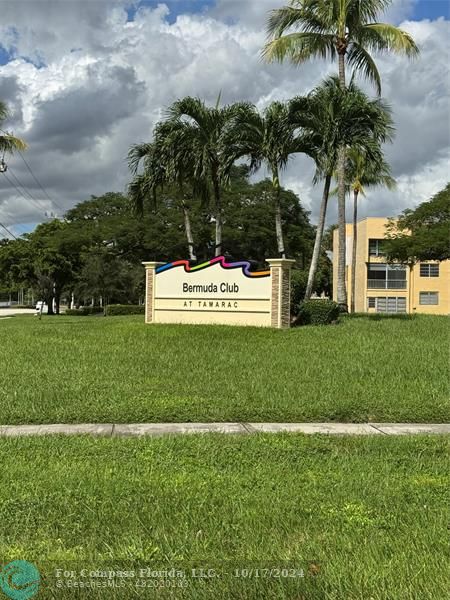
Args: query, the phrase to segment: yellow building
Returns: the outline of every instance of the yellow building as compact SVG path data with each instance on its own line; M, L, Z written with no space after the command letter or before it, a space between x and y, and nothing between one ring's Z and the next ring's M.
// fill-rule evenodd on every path
M412 266L387 263L383 250L383 240L385 236L388 219L371 217L359 221L357 225L357 250L355 292L355 312L405 313L450 314L450 261L436 262L422 262ZM351 294L351 266L353 231L352 224L346 224L346 282L349 306ZM338 230L336 228L333 235L333 300L337 299Z

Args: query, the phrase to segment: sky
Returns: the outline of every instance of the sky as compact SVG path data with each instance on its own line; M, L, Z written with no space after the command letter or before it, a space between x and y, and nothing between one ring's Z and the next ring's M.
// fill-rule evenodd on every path
M6 176L0 173L0 221L17 236L53 215L59 216L79 202L109 191L124 191L130 178L125 158L131 144L151 140L153 127L173 100L188 95L197 96L214 105L220 92L223 104L247 99L262 109L273 100L285 100L312 90L326 76L336 72L336 65L316 59L299 67L264 63L259 56L265 40L265 22L269 10L285 4L286 0L142 0L0 0L0 99L8 105L11 115L2 127L25 139L29 147L22 156L5 157L9 167ZM412 62L397 56L375 56L382 79L383 97L391 104L396 125L396 140L384 148L398 186L395 191L373 188L360 201L360 218L367 216L393 216L430 198L447 184L450 151L449 90L449 2L445 0L395 0L381 20L391 22L412 34L421 49L420 57ZM294 156L282 174L282 184L296 192L316 223L322 187L313 185L314 163L304 156ZM336 222L336 199L330 202L328 223ZM375 91L362 81L363 88L373 95ZM257 178L267 175L261 170Z

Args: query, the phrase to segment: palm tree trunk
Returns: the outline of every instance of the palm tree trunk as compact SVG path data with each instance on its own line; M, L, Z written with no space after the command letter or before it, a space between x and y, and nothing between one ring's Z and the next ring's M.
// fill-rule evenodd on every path
M192 261L196 261L196 256L194 250L194 241L192 233L189 209L183 201L182 209L183 208L184 219L185 231L187 239L188 244L189 258Z
M275 190L275 222L277 242L278 252L281 258L286 258L285 252L283 232L282 229L281 202L281 190L279 180L278 172L275 168L273 171L273 183Z
M331 179L331 175L326 175L319 216L313 253L309 273L307 286L305 294L305 301L310 299L312 292L316 273L319 260L325 222Z
M351 281L351 293L350 308L350 312L355 313L355 301L356 267L357 243L357 224L358 208L357 204L358 196L358 191L354 189L353 223L353 238L352 257L351 270L352 268Z
M339 76L340 84L343 90L346 86L345 65L345 51L342 52L339 52L338 56L339 60Z
M339 150L337 167L338 185L338 224L339 232L338 265L337 298L338 303L344 312L348 311L347 302L347 294L345 278L346 272L346 225L345 202L345 167L346 153L345 146L341 146ZM339 76L341 87L345 89L345 53L339 53Z
M215 245L215 256L221 256L222 252L222 211L220 189L217 173L213 174L213 179L215 202L215 218L216 222Z

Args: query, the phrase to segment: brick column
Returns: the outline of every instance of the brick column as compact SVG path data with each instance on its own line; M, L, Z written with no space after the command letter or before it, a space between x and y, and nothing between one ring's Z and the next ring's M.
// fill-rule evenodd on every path
M272 286L271 297L271 326L275 328L290 328L290 310L291 288L291 270L292 266L295 262L293 259L267 259L266 261L270 266Z
M154 304L155 284L156 268L165 263L157 262L143 262L146 271L145 294L145 323L152 323L154 320Z

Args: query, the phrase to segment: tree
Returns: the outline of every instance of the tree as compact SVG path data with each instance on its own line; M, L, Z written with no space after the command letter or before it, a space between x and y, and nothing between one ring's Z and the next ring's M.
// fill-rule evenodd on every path
M445 188L436 194L428 201L421 204L415 209L407 209L395 220L391 220L388 226L387 233L386 253L389 260L412 264L422 261L442 261L450 259L449 233L450 229L450 182Z
M128 303L133 299L136 303L139 296L139 282L136 278L136 274L131 264L117 256L106 247L93 248L86 252L83 258L83 265L75 284L75 293L78 298L82 298L86 302L93 298L103 306L105 315L107 305L114 302L123 303Z
M157 189L154 211L145 206L143 217L137 217L128 198L122 194L111 192L81 202L66 213L64 221L56 220L38 226L35 231L16 240L0 241L0 289L7 293L20 287L32 289L51 307L61 299L74 297L76 304L99 303L101 297L103 303L138 303L144 296L144 270L141 263L146 260L159 260L168 262L185 257L186 247L183 218L171 184ZM257 268L263 268L266 258L276 255L277 241L272 221L274 211L272 181L266 180L251 184L247 165L232 166L230 173L230 183L223 191L223 201L227 207L227 218L224 224L224 231L232 261L244 258L252 261ZM282 188L280 192L281 217L285 227L284 234L287 253L296 260L296 267L303 270L310 260L314 234L308 215L295 193ZM192 206L192 223L200 262L210 259L211 233L209 215L197 201ZM330 279L324 264L324 280Z
M31 287L30 282L34 274L32 264L32 254L28 240L23 238L19 238L14 240L1 240L0 245L0 285L7 290L14 290L20 287L27 286Z
M381 94L381 78L371 54L373 52L392 52L405 54L412 57L418 54L418 48L409 34L390 24L376 22L377 15L391 5L391 0L292 0L290 5L272 11L267 26L268 34L273 38L265 46L263 54L268 61L290 59L296 66L316 57L338 59L339 81L343 90L346 86L346 65L352 67L355 72L361 72L364 77L375 84L378 94ZM345 145L341 144L337 163L338 195L339 246L338 261L338 301L344 310L348 309L345 279L346 238L345 233ZM298 31L288 33L292 28Z
M228 160L232 164L237 160L245 156L249 156L251 161L251 171L256 172L264 163L271 174L273 203L275 210L275 224L278 253L282 258L286 257L282 220L280 171L286 167L291 154L302 151L295 125L289 119L289 105L281 102L272 102L261 115L253 104L242 104L232 120L226 136L224 136L224 152Z
M224 193L224 200L227 206L227 218L223 228L227 239L231 257L237 260L244 258L252 261L260 268L264 267L265 259L276 255L278 244L275 229L272 224L275 213L275 209L273 201L273 187L271 179L266 179L254 184L249 183L248 170L245 166L234 167L231 176L231 184ZM303 207L298 197L294 192L281 188L280 195L281 219L284 224L284 238L287 254L296 261L296 267L303 269L310 259L314 235L314 229L309 221L309 216Z
M34 232L0 246L0 283L9 289L26 286L35 290L48 306L48 313L53 315L53 301L55 301L56 313L58 313L61 295L66 285L73 281L79 259L79 245L70 234L67 223L55 220L50 222L39 225Z
M350 308L350 312L354 312L355 308L356 261L357 246L358 194L365 195L365 188L372 186L384 186L390 189L394 189L396 184L391 174L390 166L384 159L381 149L378 156L370 158L367 153L355 147L351 147L347 152L347 157L346 178L348 182L348 191L353 193L353 224L352 229L353 233L352 248L352 267ZM390 118L386 113L386 118L389 122ZM383 119L383 114L381 113L379 118Z
M155 204L157 196L157 190L168 192L170 196L174 198L182 210L190 260L196 261L195 248L190 215L190 205L198 196L204 203L209 197L209 188L202 179L196 176L193 162L183 143L181 130L177 125L169 121L157 124L154 133L154 142L150 144L139 144L131 147L128 157L130 167L135 176L128 188L129 195L139 216L143 216L144 198L150 196ZM137 174L139 163L143 163L143 173Z
M55 312L59 315L60 300L64 289L74 278L80 259L80 247L78 238L74 239L68 232L68 224L56 219L48 223L41 223L28 237L29 249L32 257L33 273L31 281L38 290L48 307L48 315L53 314L53 300L55 304Z
M230 163L225 164L222 149L222 139L231 120L239 108L239 104L231 105L220 108L219 101L215 107L207 107L203 101L197 98L187 97L177 101L168 109L167 114L171 126L178 143L178 152L185 156L191 162L195 179L203 182L203 186L211 185L214 201L215 237L215 256L222 255L223 215L223 206L222 199L223 187L229 182Z
M293 99L290 104L291 120L302 128L302 145L306 152L313 157L316 163L315 182L324 178L324 187L320 209L316 237L305 296L308 300L311 295L320 254L331 181L338 165L341 147L352 147L357 151L366 155L370 161L376 161L380 155L380 144L390 140L393 134L393 128L390 107L381 99L371 99L351 81L347 89L343 90L337 76L328 78L307 96Z
M16 151L20 151L24 150L28 147L25 142L19 138L13 136L13 135L3 131L1 127L4 121L8 118L9 114L6 104L0 100L0 131L2 131L2 134L0 134L0 152L4 157L5 153L12 154Z

